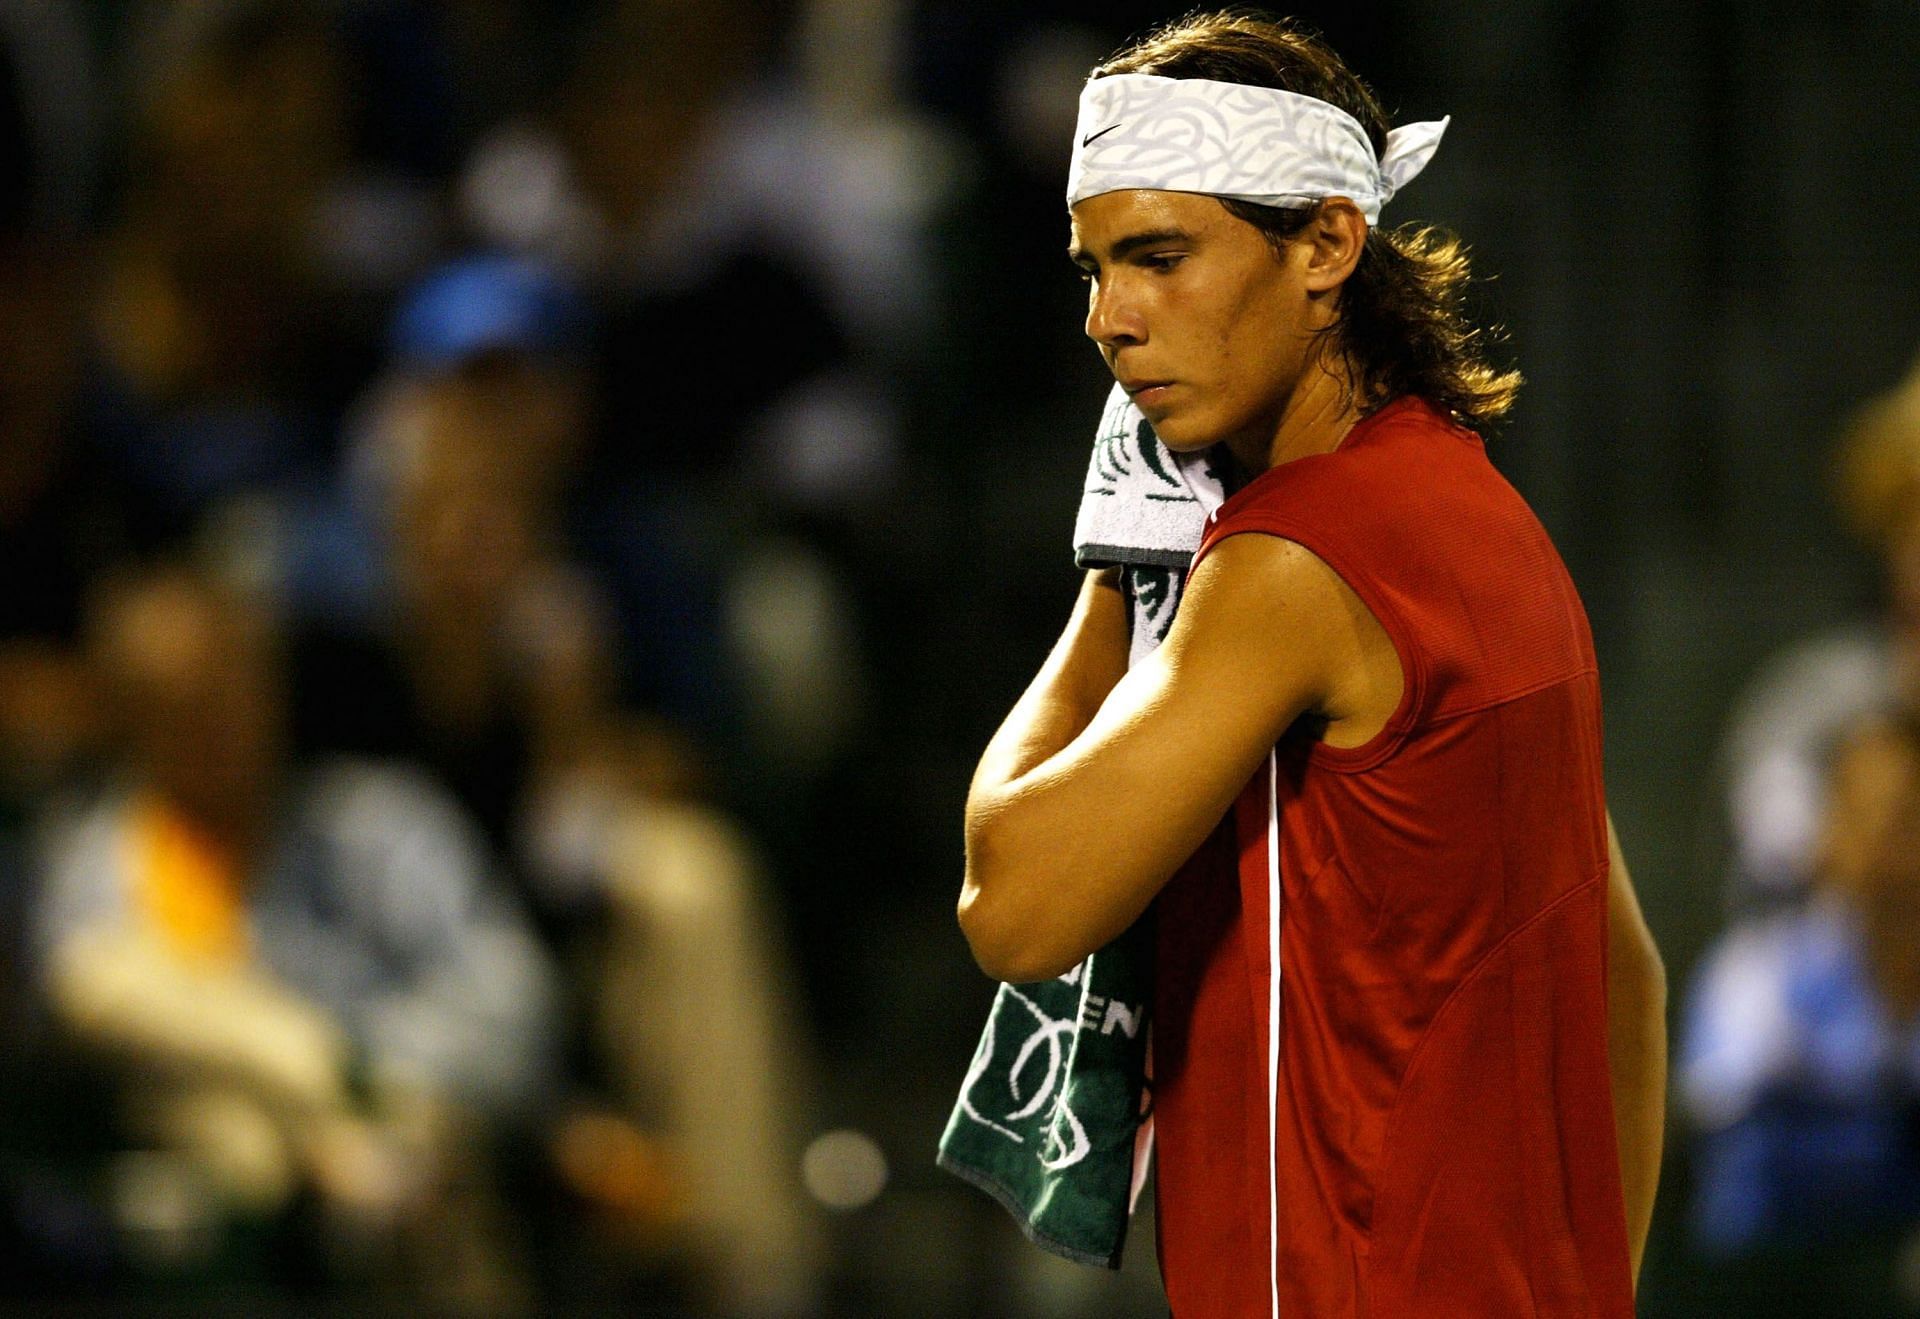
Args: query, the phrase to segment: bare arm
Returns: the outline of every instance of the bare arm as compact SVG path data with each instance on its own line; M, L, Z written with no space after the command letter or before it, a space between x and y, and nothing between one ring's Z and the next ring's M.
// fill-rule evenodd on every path
M1140 665L1125 671L1122 601L1111 585L1090 580L1068 632L990 745L974 777L967 807L967 874L960 902L960 921L981 967L996 978L1018 982L1057 976L1125 930L1216 824L1293 719L1308 708L1325 708L1337 675L1359 673L1376 624L1328 566L1297 544L1261 534L1229 537L1196 569L1166 642Z
M1662 960L1641 912L1612 823L1608 821L1610 867L1608 902L1608 1040L1616 1125L1634 1276L1638 1277L1653 1210L1662 1159L1667 1072L1666 979Z

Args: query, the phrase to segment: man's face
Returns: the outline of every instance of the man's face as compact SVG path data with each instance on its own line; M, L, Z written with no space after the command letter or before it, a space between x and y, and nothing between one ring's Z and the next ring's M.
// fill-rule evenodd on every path
M1087 330L1113 373L1168 447L1187 452L1228 440L1235 449L1264 454L1306 363L1318 319L1302 274L1306 253L1301 243L1277 253L1264 234L1206 195L1128 189L1087 198L1073 207L1070 255L1090 279Z

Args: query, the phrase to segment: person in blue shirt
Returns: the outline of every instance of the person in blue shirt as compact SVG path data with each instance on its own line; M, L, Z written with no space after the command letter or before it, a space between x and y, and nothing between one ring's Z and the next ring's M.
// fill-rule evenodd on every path
M1707 953L1686 1005L1679 1079L1682 1098L1702 1133L1696 1151L1695 1230L1706 1246L1730 1254L1777 1242L1831 1240L1920 1218L1920 728L1899 720L1875 721L1854 730L1834 756L1812 890L1804 904L1738 922Z

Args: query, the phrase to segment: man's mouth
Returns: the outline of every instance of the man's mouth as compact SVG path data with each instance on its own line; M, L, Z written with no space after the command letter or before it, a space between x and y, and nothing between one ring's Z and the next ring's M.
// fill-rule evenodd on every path
M1119 382L1124 391L1130 396L1137 405L1154 402L1164 397L1166 392L1174 382L1167 380L1134 380L1121 378Z

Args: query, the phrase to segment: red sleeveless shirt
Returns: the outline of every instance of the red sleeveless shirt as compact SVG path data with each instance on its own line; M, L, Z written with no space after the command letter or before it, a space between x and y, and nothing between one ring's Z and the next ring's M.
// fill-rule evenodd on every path
M1365 746L1342 751L1290 731L1215 834L1158 898L1154 1084L1161 1267L1175 1319L1504 1319L1507 1315L1631 1319L1632 1287L1606 1047L1606 837L1599 693L1590 630L1569 577L1538 520L1487 459L1481 439L1405 398L1361 421L1334 452L1288 462L1260 476L1216 513L1194 563L1227 536L1258 532L1299 542L1333 568L1383 625L1401 659L1405 696L1384 730Z

